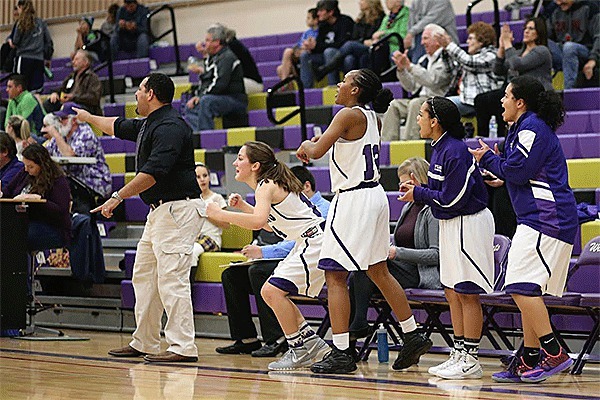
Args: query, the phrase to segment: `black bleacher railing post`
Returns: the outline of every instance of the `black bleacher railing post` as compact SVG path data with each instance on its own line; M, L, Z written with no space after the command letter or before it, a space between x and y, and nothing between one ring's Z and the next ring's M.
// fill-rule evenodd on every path
M173 41L175 54L176 70L175 75L186 75L181 66L180 53L178 45L178 39L177 34L175 17L174 10L170 5L166 4L150 12L147 17L148 21L148 25L150 33L152 39L151 44L161 39L167 35L171 33L173 34ZM153 16L164 10L168 10L170 14L171 25L171 29L164 32L158 36L155 36L152 31L151 24L151 20Z
M111 37L100 30L95 30L93 31L97 36L99 38L94 41L83 47L84 51L88 47L98 42L103 41L105 46L101 47L106 50L106 61L100 64L93 68L94 72L97 72L107 66L108 72L108 78L110 101L111 103L115 103L115 94L114 81L113 66L112 51L110 43Z
M498 39L500 36L500 18L498 0L492 0L494 8L494 28ZM481 2L483 0L474 0L467 5L466 14L466 22L467 28L472 24L472 18L471 11L473 7Z
M300 114L300 124L302 141L307 140L306 113L304 87L299 76L289 76L276 84L267 90L266 107L267 105L267 117L273 124L277 125L282 124L299 114ZM273 112L274 108L280 107L275 98L279 89L294 81L296 82L298 89L298 93L299 107L283 117L279 121L275 116Z
M399 52L404 52L404 48L403 39L399 33L395 32L391 32L380 39L369 47L369 54L371 66L375 66L375 61L376 51L384 45L388 44L391 39L395 37L398 42L399 46ZM392 62L389 68L379 73L379 76L383 78L384 77L396 69L396 65ZM393 54L389 54L390 58Z

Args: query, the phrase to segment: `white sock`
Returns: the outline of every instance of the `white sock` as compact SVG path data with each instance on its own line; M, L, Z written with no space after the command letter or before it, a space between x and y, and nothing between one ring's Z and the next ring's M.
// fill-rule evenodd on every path
M417 328L416 322L413 315L407 319L399 322L403 333L409 333L415 331Z
M349 348L349 332L344 332L346 333L336 334L332 334L333 343L336 348L343 351Z
M192 258L192 266L197 266L198 264L200 255L205 252L204 248L198 243L194 243L193 245Z

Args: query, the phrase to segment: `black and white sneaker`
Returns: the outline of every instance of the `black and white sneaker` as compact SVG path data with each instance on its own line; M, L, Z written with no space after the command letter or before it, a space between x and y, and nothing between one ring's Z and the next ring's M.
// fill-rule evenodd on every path
M400 370L405 369L419 362L420 356L426 353L433 345L432 341L423 334L415 331L404 334L404 344L397 357L392 367L395 370Z
M340 374L351 373L357 369L357 365L352 356L345 351L341 351L334 346L330 352L324 357L322 361L313 364L310 368L312 372L326 374Z

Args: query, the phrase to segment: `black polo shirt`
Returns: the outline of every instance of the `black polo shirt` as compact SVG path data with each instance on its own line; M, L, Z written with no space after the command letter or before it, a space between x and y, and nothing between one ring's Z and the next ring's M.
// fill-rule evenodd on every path
M137 165L136 173L143 172L153 176L157 183L140 194L141 199L147 204L155 204L162 200L163 202L200 197L201 192L195 177L195 163L191 129L178 113L168 104L153 112L145 119L132 119L118 118L114 124L115 136L127 140L136 141L145 122L145 125L136 155Z

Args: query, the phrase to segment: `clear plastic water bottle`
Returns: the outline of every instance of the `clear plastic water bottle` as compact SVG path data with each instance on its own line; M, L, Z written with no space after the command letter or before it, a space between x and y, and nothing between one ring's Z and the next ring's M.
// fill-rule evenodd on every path
M383 324L380 324L377 330L377 338L378 360L381 363L385 363L389 361L389 354L388 335L386 330Z
M498 136L498 125L496 120L496 116L492 115L489 122L489 138L497 138Z

